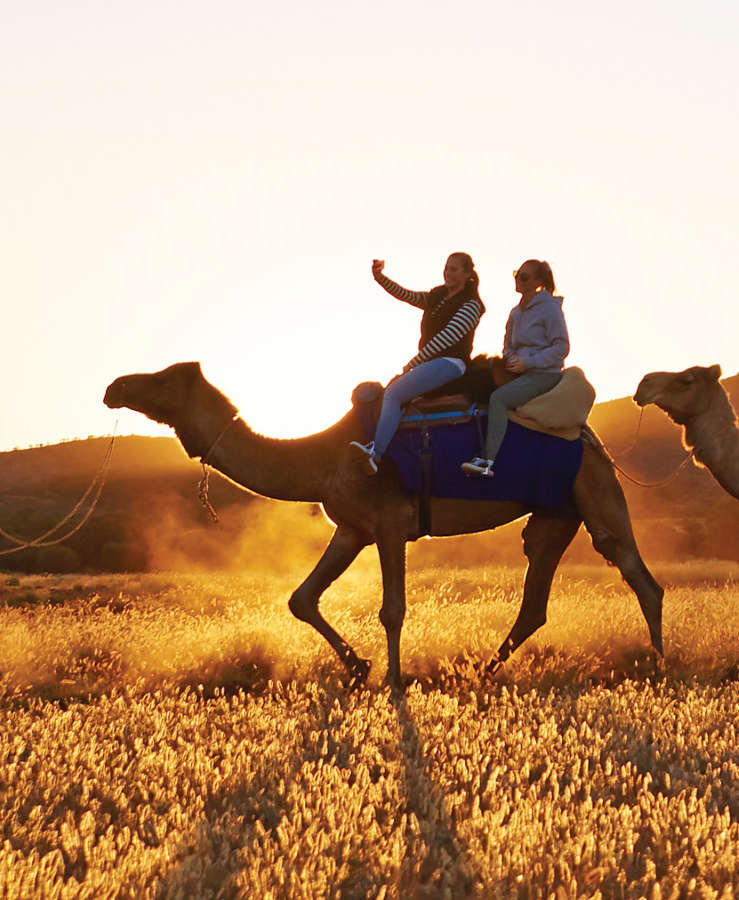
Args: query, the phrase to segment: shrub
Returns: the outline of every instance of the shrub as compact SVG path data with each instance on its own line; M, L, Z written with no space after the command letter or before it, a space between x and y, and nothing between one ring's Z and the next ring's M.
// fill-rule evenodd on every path
M80 561L78 553L72 548L67 546L58 545L49 547L42 547L37 549L34 564L35 570L39 572L60 573L68 573L80 569Z
M146 555L141 547L121 541L108 541L102 546L99 557L99 566L102 570L123 572L144 570L146 566Z

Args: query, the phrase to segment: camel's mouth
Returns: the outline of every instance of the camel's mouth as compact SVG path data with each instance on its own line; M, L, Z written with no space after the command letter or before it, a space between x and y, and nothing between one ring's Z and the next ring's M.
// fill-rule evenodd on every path
M148 397L145 389L148 382L148 376L134 375L120 376L107 387L103 400L106 406L113 409L127 408L151 416L151 407L154 405Z
M104 404L111 409L118 409L125 406L125 379L118 378L107 387L103 400Z
M638 406L643 407L651 403L658 404L661 391L658 385L648 383L645 378L638 386L636 392L633 396L633 400Z
M647 405L651 402L653 402L652 399L646 396L645 393L637 391L637 392L633 397L634 402L640 407L643 407Z
M172 426L173 416L170 402L168 406L166 391L161 391L161 386L156 383L157 375L136 374L119 377L108 386L105 392L103 401L108 408L115 409L125 408L142 414L155 421ZM159 394L154 388L160 387Z

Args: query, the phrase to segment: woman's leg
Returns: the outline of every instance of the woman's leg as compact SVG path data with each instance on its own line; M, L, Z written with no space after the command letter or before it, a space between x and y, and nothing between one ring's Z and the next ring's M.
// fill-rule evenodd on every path
M507 384L496 389L490 396L486 446L487 459L494 460L503 440L507 426L507 411L519 407L535 397L552 389L561 380L561 373L551 373L537 372L535 373L525 373Z
M460 368L449 360L442 358L423 363L393 381L385 391L375 437L375 456L378 460L382 456L394 435L402 415L402 406L411 399L460 377Z

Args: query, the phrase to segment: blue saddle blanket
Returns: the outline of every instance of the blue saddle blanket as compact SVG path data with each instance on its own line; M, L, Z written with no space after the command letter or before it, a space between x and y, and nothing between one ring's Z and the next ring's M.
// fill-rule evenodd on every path
M385 455L394 461L408 490L414 493L443 498L508 501L522 503L529 507L559 507L571 499L572 487L582 461L583 445L580 439L572 441L531 430L509 420L504 439L495 461L494 477L468 476L460 470L461 463L484 454L483 450L487 424L487 412L475 411L470 420L459 424L443 424L443 418L426 417L417 427L402 427L394 436ZM374 423L364 423L369 437L374 436Z

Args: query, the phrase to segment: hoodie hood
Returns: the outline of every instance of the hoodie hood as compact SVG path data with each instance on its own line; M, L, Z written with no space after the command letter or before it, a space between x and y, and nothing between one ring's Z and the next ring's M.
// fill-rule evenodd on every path
M535 306L548 301L553 301L558 303L561 308L564 297L557 295L552 295L547 289L542 289L535 294L529 302L527 308L529 309Z

